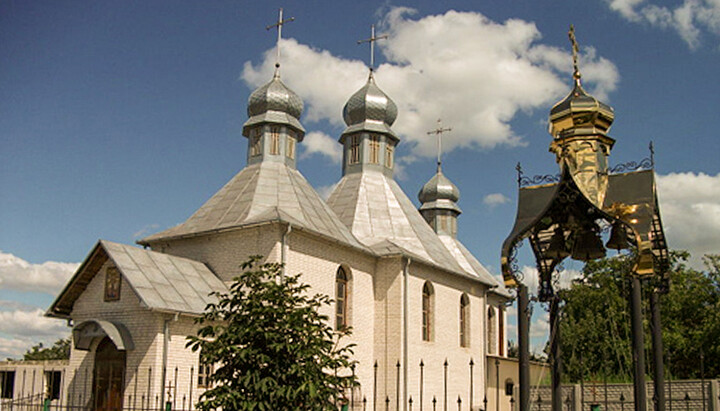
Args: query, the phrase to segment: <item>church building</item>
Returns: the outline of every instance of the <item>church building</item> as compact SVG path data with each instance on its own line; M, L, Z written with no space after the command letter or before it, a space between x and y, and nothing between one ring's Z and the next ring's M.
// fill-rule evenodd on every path
M419 209L394 180L394 155L401 138L391 129L398 113L396 104L377 86L372 69L365 85L349 98L342 112L347 126L338 139L343 148L342 176L327 200L323 199L297 169L297 153L306 131L300 121L303 108L303 100L281 81L279 64L272 79L250 95L247 108L248 118L241 132L248 142L246 166L183 223L138 241L144 248L100 240L48 310L47 316L65 319L72 325L73 348L64 381L67 405L106 409L110 407L159 408L158 404L172 403L173 409L192 409L207 386L212 365L199 363L198 353L186 348L186 337L197 330L194 321L214 299L208 296L211 291L226 291L248 256L261 255L266 262L282 263L287 274L301 273L301 281L311 285L312 291L329 295L335 302L323 309L335 328L353 327L346 343L353 343L360 387L345 394L354 409L408 409L411 398L415 409L456 408L459 401L478 410L486 393L488 356L506 356L505 305L512 297L458 239L459 190L444 174L439 160L436 172L419 192Z

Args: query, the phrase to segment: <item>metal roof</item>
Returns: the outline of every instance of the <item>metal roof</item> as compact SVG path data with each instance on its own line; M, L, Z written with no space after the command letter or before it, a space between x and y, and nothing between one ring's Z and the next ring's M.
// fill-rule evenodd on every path
M299 172L281 163L264 161L244 168L189 218L184 223L148 237L140 241L141 244L156 242L161 240L182 237L266 222L287 222L298 228L313 232L357 248L365 249Z
M209 295L213 291L224 292L228 290L224 283L202 263L189 259L138 248L138 247L100 240L49 309L46 315L64 317L70 315L75 302L108 259L119 269L123 279L136 294L143 305L150 309L199 315L204 312L207 304L217 302L216 298Z
M328 199L328 204L359 241L380 255L404 252L434 266L472 278L477 279L475 274L464 269L450 252L423 218L410 200L394 180L377 171L367 171L360 173L354 173L344 176Z

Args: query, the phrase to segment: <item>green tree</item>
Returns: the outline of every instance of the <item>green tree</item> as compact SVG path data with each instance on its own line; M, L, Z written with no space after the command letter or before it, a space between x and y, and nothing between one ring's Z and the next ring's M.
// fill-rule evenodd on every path
M629 298L630 294L630 275L633 263L633 256L620 256L590 262L584 267L581 279L559 293L564 303L561 324L561 343L566 381L574 381L605 378L628 381L632 379L632 360ZM706 257L707 272L698 271L688 267L684 263L689 256L687 252L672 252L670 276L670 291L661 297L661 319L665 351L666 372L676 378L700 378L700 351L704 353L706 376L720 376L720 256L711 255ZM653 285L646 280L644 284L644 313L647 357L651 354L649 295ZM652 361L646 361L649 367Z
M42 343L39 343L28 350L26 352L23 357L23 360L56 360L69 359L71 346L71 341L69 337L65 338L61 338L54 343L52 347L44 347Z
M334 331L328 324L328 317L319 313L319 309L332 303L328 296L319 294L309 295L309 285L299 283L299 275L281 276L282 265L274 263L260 264L260 256L254 256L242 265L244 272L235 279L228 293L215 293L219 302L208 306L203 316L196 320L201 325L196 336L189 336L187 345L200 352L201 361L217 365L210 379L214 387L205 392L197 406L203 410L222 408L232 410L322 410L335 409L334 404L344 390L356 383L355 376L348 371L356 364L350 357L352 353L352 345L340 346L340 340L351 333L349 329Z

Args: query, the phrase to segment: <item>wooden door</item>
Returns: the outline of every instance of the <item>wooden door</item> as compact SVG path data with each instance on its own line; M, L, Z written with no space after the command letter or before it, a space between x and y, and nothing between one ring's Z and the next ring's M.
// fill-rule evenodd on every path
M95 357L95 369L93 383L93 394L94 410L101 411L118 411L122 410L123 393L125 370L126 358L125 351L119 351L112 341L106 336L97 347Z

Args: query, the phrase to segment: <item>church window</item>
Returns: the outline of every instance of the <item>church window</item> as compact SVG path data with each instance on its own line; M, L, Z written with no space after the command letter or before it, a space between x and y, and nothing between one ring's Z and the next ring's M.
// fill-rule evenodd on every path
M260 144L261 140L260 129L252 129L250 137L251 141L250 148L250 156L252 157L257 156L261 154L261 146Z
M491 306L492 307L488 307L487 320L487 342L488 346L487 349L489 354L495 354L496 330L495 308Z
M349 164L355 164L359 163L360 159L360 136L352 136L351 138L350 151L350 155Z
M388 143L386 146L385 159L385 165L388 169L393 167L393 159L394 147Z
M423 287L422 294L422 336L424 341L431 341L433 337L433 329L434 323L433 314L433 290L432 285L428 282L426 282Z
M380 137L376 135L372 135L370 138L370 142L369 147L370 151L369 156L370 154L370 163L375 164L379 164L380 142Z
M105 284L104 301L116 301L120 299L121 282L121 278L119 270L115 267L109 267L106 271Z
M460 319L459 323L460 339L460 347L469 347L469 299L467 295L463 293L460 300Z
M291 159L295 159L295 148L296 142L295 133L292 131L288 131L287 143L286 152L286 156Z
M340 267L337 272L336 277L336 294L335 298L336 310L336 330L344 330L348 325L348 294L349 286L348 288L349 279L346 270L342 267Z
M276 126L272 126L270 133L270 155L278 155L280 152L280 127Z
M201 355L198 369L198 373L197 378L198 376L197 384L199 388L210 388L212 384L210 378L213 372L213 365L207 363L203 361Z

